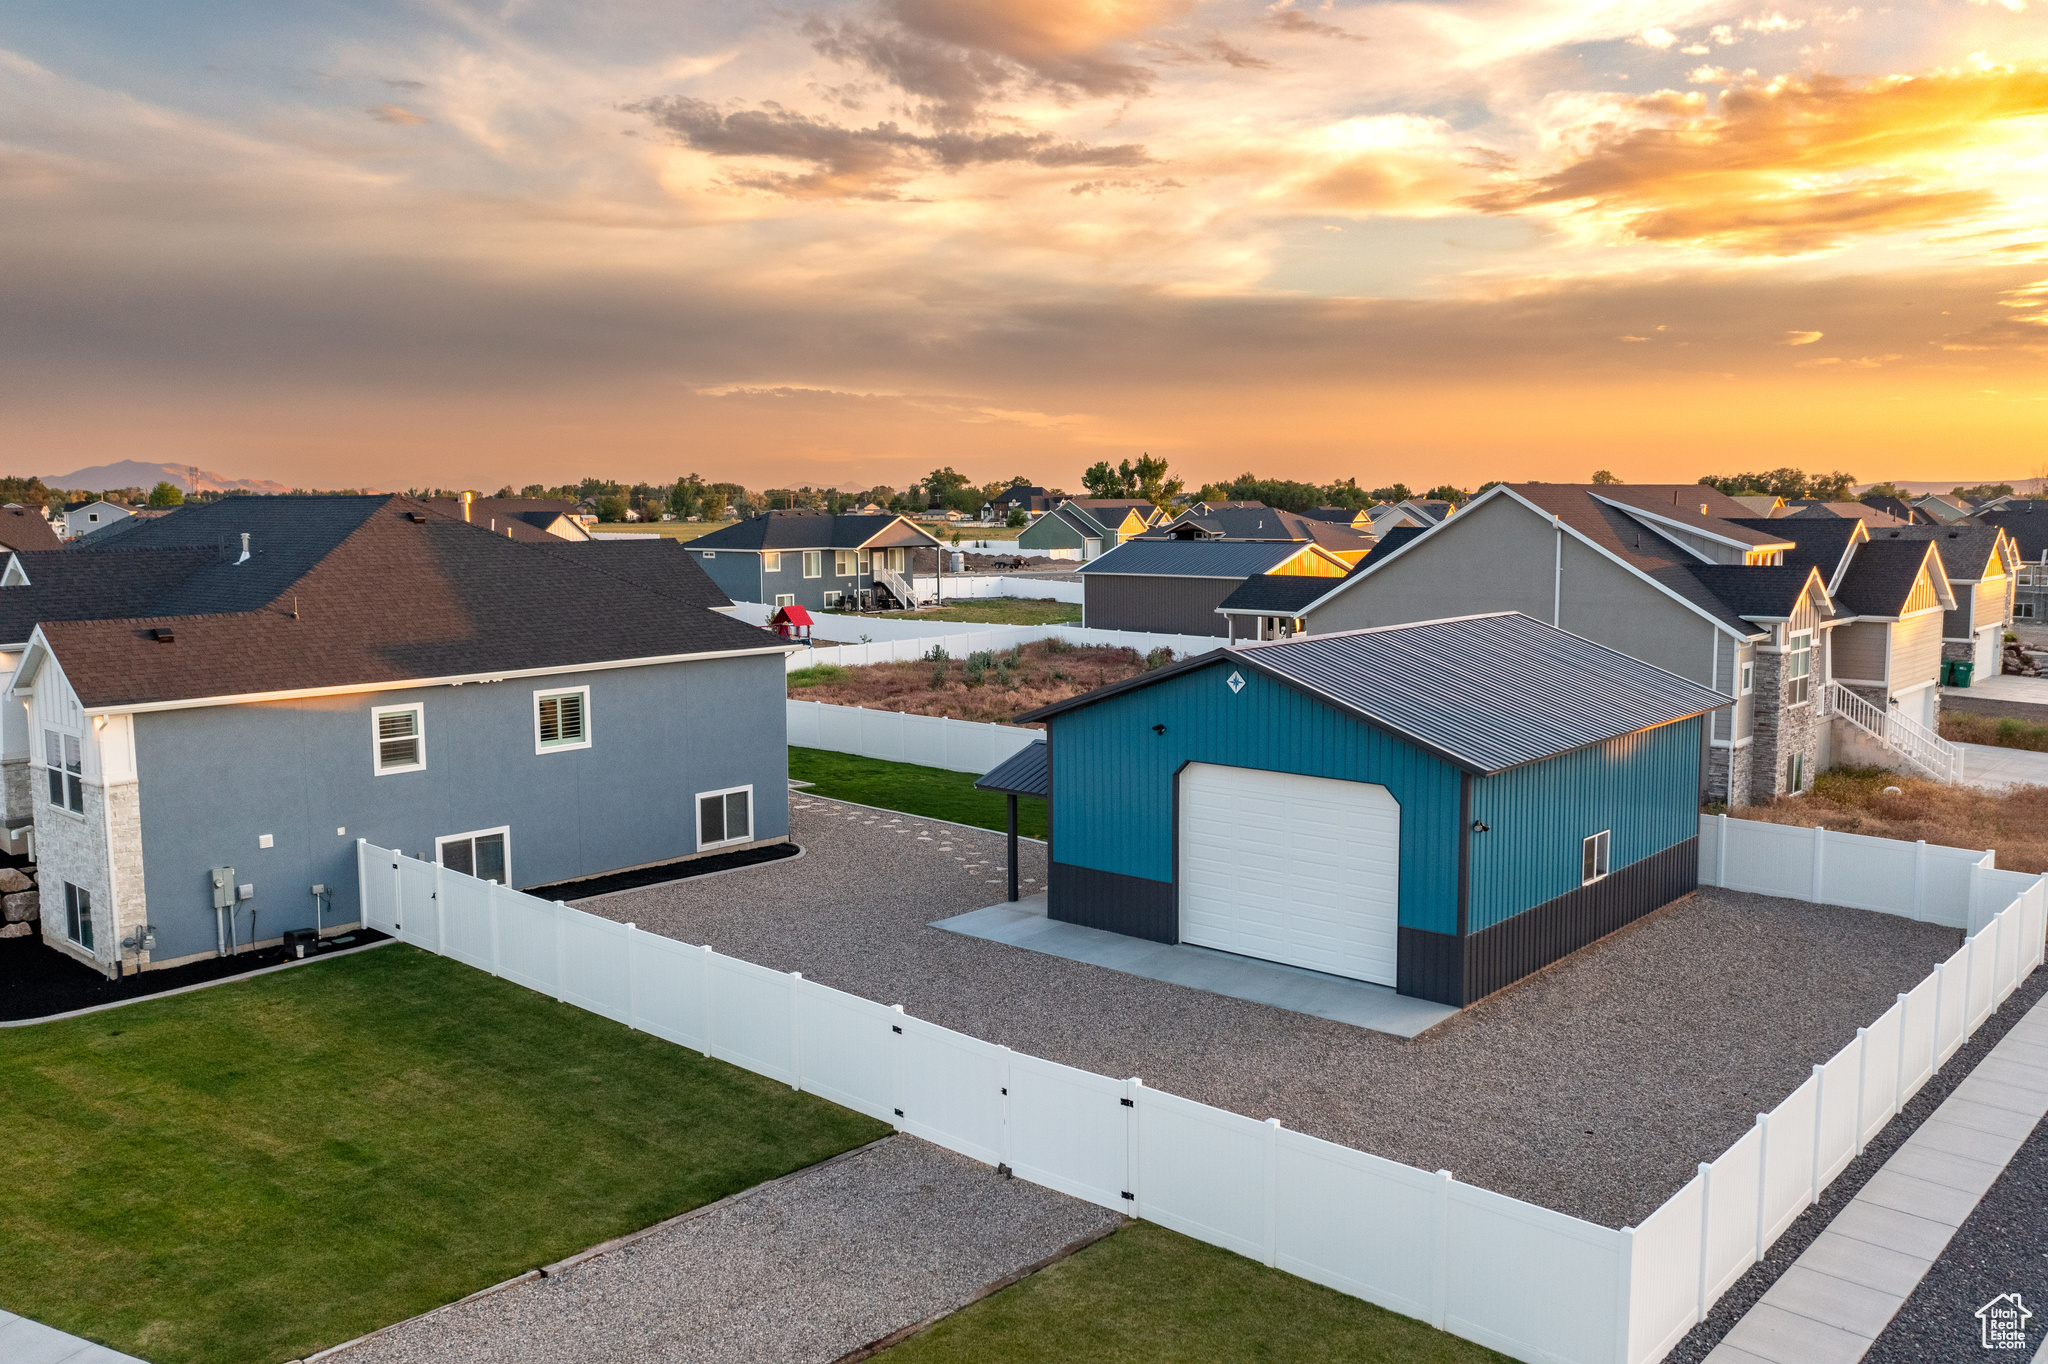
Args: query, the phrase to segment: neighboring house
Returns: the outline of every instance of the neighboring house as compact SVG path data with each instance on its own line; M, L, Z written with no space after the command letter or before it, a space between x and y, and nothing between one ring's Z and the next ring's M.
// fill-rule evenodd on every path
M1156 539L1254 541L1314 543L1350 566L1365 557L1376 542L1372 534L1327 521L1319 520L1257 504L1191 510L1145 532L1141 538Z
M2048 501L2037 499L2017 499L1995 510L1981 514L1979 520L2004 531L2012 547L2015 566L2013 620L2036 625L2048 620Z
M1423 623L1219 650L1019 716L1046 724L1050 768L1049 917L1155 941L1188 943L1393 987L1400 993L1464 1007L1696 888L1701 720L1729 699L1645 663L1513 613Z
M938 548L942 542L901 515L835 515L811 510L772 510L686 542L687 551L722 590L737 601L759 602L776 607L800 605L814 611L878 605L877 589L892 605L915 606L910 557L915 548Z
M113 975L117 961L160 968L316 926L341 930L359 918L356 840L365 839L511 886L535 886L787 838L784 656L792 646L708 608L726 600L685 555L663 547L520 543L398 497L231 498L122 536L122 547L27 558L28 592L118 591L132 608L122 619L44 619L35 627L7 695L26 710L44 941ZM144 924L154 932L151 951L122 946Z
M1379 503L1367 511L1371 531L1377 536L1383 536L1392 530L1403 527L1426 529L1438 523L1423 512L1417 509L1409 502Z
M1370 533L1373 525L1369 510L1337 507L1315 507L1301 514L1311 519L1333 523Z
M1931 734L1938 726L1943 617L1958 606L1936 547L1927 541L1877 538L1855 546L1834 593L1841 620L1828 636L1829 651L1817 671L1828 680L1839 683L1881 709L1890 709Z
M1913 505L1927 519L1936 523L1945 524L1956 521L1971 514L1973 508L1971 504L1950 495L1929 494L1913 501Z
M1112 513L1102 520L1070 499L1062 502L1020 532L1016 541L1020 549L1042 550L1052 559L1092 560L1122 541L1114 524L1105 524L1105 519L1121 523Z
M1904 499L1888 494L1865 494L1858 500L1863 504L1888 515L1901 524L1924 524L1930 519L1910 502Z
M63 535L68 539L79 538L134 514L134 509L122 504L98 499L94 500L67 503L62 513Z
M1015 485L983 505L979 519L985 522L1005 521L1012 510L1021 510L1035 518L1049 512L1057 500L1047 489L1038 486Z
M2019 552L2000 526L1976 524L1973 517L1971 523L1872 530L1873 541L1929 542L1937 548L1949 584L1954 588L1955 604L1945 615L1942 631L1942 658L1972 661L1976 676L1996 676L2000 670L2004 633L2013 620L2016 579L2020 564Z
M10 503L0 508L0 549L38 551L60 549L62 542L49 520L35 510L16 503Z
M1823 501L1815 499L1794 499L1779 515L1786 518L1833 518L1862 520L1874 528L1908 524L1905 520L1860 501Z
M1084 511L1099 523L1115 531L1118 543L1141 534L1148 528L1172 518L1146 499L1075 498L1066 500Z
M1260 574L1247 579L1216 608L1226 619L1226 637L1232 640L1278 640L1305 633L1307 624L1301 613L1309 604L1330 593L1331 584L1324 578L1279 574ZM1426 531L1418 526L1403 526L1391 529L1351 571L1354 575L1378 556L1387 555Z
M431 499L428 504L434 511L461 519L514 539L532 542L552 540L582 542L591 539L578 517L575 502L565 499L506 498L484 498L465 493L458 499Z
M1143 537L1129 541L1079 569L1084 585L1083 626L1089 628L1226 636L1230 619L1216 613L1222 602L1253 575L1305 576L1336 580L1348 572L1348 564L1314 545L1302 543L1155 539Z
M1778 516L1784 513L1786 506L1784 499L1774 495L1764 494L1734 495L1731 500L1746 508L1752 517L1767 518Z
M1732 702L1704 728L1703 797L1741 805L1809 787L1830 742L1829 726L1816 722L1815 703L1825 690L1826 635L1838 619L1823 575L1813 563L1786 560L1799 547L1788 526L1824 538L1862 533L1860 521L1751 520L1749 507L1699 485L1512 484L1493 488L1444 522L1366 563L1298 614L1310 634L1513 609L1685 677Z

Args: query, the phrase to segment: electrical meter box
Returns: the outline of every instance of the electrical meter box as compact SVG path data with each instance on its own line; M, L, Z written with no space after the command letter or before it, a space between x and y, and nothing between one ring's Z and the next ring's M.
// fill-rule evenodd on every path
M213 907L218 910L232 908L234 903L234 883L235 869L231 867L219 867L211 870L211 882L213 890Z

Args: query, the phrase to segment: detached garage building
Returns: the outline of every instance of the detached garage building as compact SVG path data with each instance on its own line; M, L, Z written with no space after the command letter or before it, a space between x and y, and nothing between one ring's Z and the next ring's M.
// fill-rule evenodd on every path
M1402 993L1458 1006L1473 1003L1697 887L1697 800L1702 717L1729 700L1651 665L1516 614L1503 613L1248 645L1201 656L1019 717L1047 724L1051 813L1048 912L1052 918L1163 942L1183 942L1391 986Z

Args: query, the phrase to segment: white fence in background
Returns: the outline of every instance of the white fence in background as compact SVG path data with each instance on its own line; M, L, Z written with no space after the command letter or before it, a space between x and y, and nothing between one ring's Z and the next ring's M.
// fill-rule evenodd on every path
M787 703L787 744L981 775L1044 735L1042 730L790 699Z
M879 663L913 661L927 657L935 646L944 648L950 659L960 660L977 651L1003 652L1020 645L1058 638L1077 646L1104 646L1130 649L1143 656L1163 647L1180 660L1228 647L1228 641L1213 637L1082 629L1074 626L968 628L946 633L933 633L934 623L923 622L924 633L831 646L819 646L789 656L788 671L820 664L859 666ZM860 622L859 633L868 633L871 624L899 625L917 622Z
M942 579L927 575L914 577L911 589L926 599L942 594L945 601L1011 598L1049 599L1078 605L1084 601L1084 584L1080 582L1047 579L1027 576L975 575L957 576L949 574Z
M2048 884L2036 877L1916 989L1906 995L1638 1227L1613 1230L1395 1162L1151 1089L1021 1054L840 991L450 871L358 840L357 866L364 924L634 1028L791 1085L1042 1185L1164 1226L1413 1317L1533 1364L1655 1364L2042 959Z
M1699 873L1701 884L1886 913L1975 932L2037 878L2031 874L1995 871L1995 853L1747 820L1720 815L1700 818Z

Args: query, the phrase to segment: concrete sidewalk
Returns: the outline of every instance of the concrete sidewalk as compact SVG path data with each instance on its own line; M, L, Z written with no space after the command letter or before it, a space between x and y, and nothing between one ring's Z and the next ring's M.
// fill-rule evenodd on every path
M1706 1358L1708 1364L1855 1364L1864 1357L2048 1110L2048 998L2023 1016Z
M2048 752L2043 752L1986 745L1965 743L1959 745L1965 752L1963 784L1986 788L2001 789L2015 785L2048 785Z
M144 1364L136 1358L13 1314L0 1309L0 1360L8 1364Z

